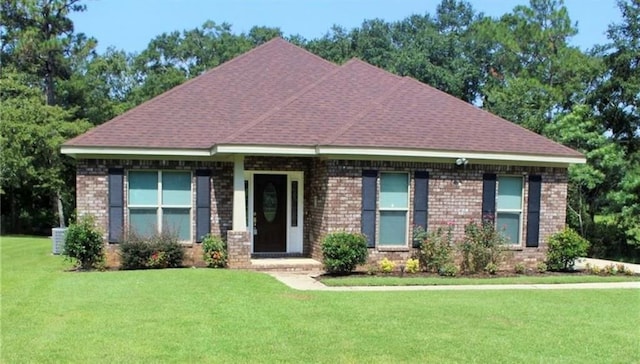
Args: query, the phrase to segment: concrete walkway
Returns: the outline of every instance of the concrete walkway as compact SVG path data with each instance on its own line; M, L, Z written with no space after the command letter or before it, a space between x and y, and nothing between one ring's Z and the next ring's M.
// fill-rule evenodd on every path
M269 272L269 274L281 282L294 289L305 291L422 291L463 290L550 290L573 289L640 289L640 281L630 282L590 283L560 284L513 284L491 285L452 285L430 286L360 286L338 287L329 287L314 279L313 274L285 272Z
M273 271L268 273L281 282L296 290L309 291L422 291L463 290L550 290L573 289L640 289L640 281L630 282L592 283L558 284L515 284L493 285L453 285L431 286L366 286L332 287L327 286L313 278L319 273L289 272L285 272ZM640 273L640 265L588 258L581 258L576 262L575 269L584 269L586 264L602 267L612 264L624 264L626 269L630 269L636 273Z
M597 266L601 268L612 264L617 266L618 265L624 265L625 269L628 269L632 271L637 274L640 274L640 264L633 264L606 260L590 258L580 258L576 260L574 268L578 270L582 270L585 269L587 264L591 266Z

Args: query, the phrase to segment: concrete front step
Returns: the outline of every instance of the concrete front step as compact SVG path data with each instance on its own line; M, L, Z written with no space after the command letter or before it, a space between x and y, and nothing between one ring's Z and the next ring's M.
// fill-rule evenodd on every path
M259 258L257 259L251 259L251 265L249 269L260 271L272 271L295 272L319 272L323 270L322 263L310 258Z

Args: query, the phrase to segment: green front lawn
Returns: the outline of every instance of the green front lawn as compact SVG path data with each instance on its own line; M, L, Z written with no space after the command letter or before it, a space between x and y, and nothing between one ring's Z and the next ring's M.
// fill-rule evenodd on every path
M546 284L581 283L596 283L617 282L640 281L640 276L635 275L631 276L619 275L613 276L579 275L574 275L524 276L504 277L472 278L462 277L415 276L407 275L403 277L391 276L357 276L335 277L326 276L321 278L322 283L328 286L405 286L428 285L485 285L526 284Z
M334 363L423 362L454 363L468 362L515 363L640 362L640 349L637 344L640 324L640 290L634 290L347 292L303 292L292 290L266 274L228 270L190 269L78 273L62 271L70 265L51 253L49 239L23 238L1 238L1 363L28 362L226 362L235 363L256 362Z

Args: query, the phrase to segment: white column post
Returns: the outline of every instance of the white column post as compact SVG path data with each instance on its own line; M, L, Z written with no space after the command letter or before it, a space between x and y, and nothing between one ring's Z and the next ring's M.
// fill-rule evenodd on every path
M234 155L234 171L233 190L234 188L233 201L232 230L235 231L246 231L246 208L244 176L244 155Z

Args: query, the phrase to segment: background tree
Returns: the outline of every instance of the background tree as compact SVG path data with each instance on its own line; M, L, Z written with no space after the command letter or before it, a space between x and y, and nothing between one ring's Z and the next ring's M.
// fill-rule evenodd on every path
M604 71L595 90L589 99L590 103L594 106L596 118L607 136L622 152L625 163L621 167L616 177L609 180L610 187L606 192L606 202L598 212L603 222L613 229L622 230L622 238L629 246L619 246L618 250L624 250L633 247L633 252L638 255L640 251L640 111L639 107L640 97L640 0L621 0L617 2L622 14L622 23L610 25L607 34L611 43L597 48L595 52L604 62ZM608 246L617 246L612 241Z
M72 22L68 16L71 11L83 11L87 8L76 0L3 0L0 12L1 21L0 34L2 45L0 56L6 66L11 66L17 71L37 76L46 97L47 105L52 106L56 104L56 86L59 80L70 78L71 69L68 55L87 54L95 45L95 40L89 40L82 35L74 35ZM59 226L65 226L65 222L61 186L53 182L49 185L49 190L42 192L47 194L58 215Z
M54 210L46 207L50 205L52 197L59 193L68 208L72 206L75 188L75 167L69 157L61 155L59 149L62 142L87 130L91 126L87 122L74 119L73 113L58 106L48 105L39 88L32 86L40 80L32 76L5 68L0 76L0 102L2 106L2 120L0 127L0 192L4 214L7 220L3 220L3 224L8 223L11 232L48 233L55 219Z

